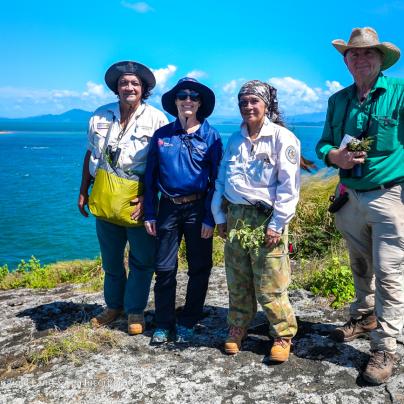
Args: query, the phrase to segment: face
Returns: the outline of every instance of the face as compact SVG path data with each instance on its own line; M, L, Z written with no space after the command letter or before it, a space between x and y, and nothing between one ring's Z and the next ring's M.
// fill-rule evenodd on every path
M253 95L241 95L239 102L239 106L241 115L245 123L250 124L262 124L265 118L266 112L266 105L262 99L257 96Z
M140 104L142 95L143 93L141 80L135 75L131 74L126 74L121 76L118 80L118 86L117 86L120 102L133 106L136 106Z
M176 96L175 103L177 107L179 116L185 118L195 117L198 110L201 105L200 97L198 93L193 90L185 89L183 90L179 90Z
M353 76L355 80L371 79L375 78L379 74L382 62L382 57L381 53L377 50L373 48L359 48L348 50L344 58L344 60L350 72Z

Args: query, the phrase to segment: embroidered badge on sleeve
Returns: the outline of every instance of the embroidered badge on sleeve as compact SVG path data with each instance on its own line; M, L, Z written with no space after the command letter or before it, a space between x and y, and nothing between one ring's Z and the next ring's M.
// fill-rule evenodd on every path
M297 162L297 152L295 147L293 146L288 146L285 152L287 160L293 164L296 164Z

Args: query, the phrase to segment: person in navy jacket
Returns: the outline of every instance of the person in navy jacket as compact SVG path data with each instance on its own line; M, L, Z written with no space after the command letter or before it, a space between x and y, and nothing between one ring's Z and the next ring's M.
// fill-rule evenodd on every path
M144 181L145 185L144 216L146 229L149 234L157 237L158 245L156 261L155 304L155 313L156 329L152 338L152 343L159 344L174 338L177 343L190 342L193 337L195 324L201 319L212 263L212 240L215 223L210 208L215 182L222 153L222 143L218 131L210 126L206 118L212 113L215 103L215 97L213 91L193 78L184 77L173 88L162 96L162 105L165 111L176 117L175 121L157 130L152 138L148 155ZM175 307L176 285L176 276L178 264L178 251L183 235L185 239L189 277L185 305L176 324Z

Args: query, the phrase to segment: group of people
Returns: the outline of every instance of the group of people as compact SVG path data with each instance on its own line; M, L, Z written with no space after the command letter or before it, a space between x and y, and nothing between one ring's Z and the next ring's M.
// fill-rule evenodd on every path
M124 222L112 219L109 210L116 210L116 202L107 209L91 210L96 198L90 199L90 209L96 216L96 227L105 274L104 293L107 308L90 322L96 328L111 323L124 312L128 315L128 334L142 334L145 328L144 311L147 305L152 277L155 273L155 329L150 343L161 344L170 341L189 343L193 340L195 324L201 319L212 266L212 242L215 225L219 236L225 239L225 267L229 293L228 332L223 348L227 354L236 354L240 349L259 302L268 318L270 334L274 341L268 357L272 362L283 362L289 359L292 339L297 333L297 323L287 292L291 274L288 247L288 224L294 216L299 197L300 171L308 163L300 156L300 141L285 127L279 110L276 89L264 82L253 80L244 84L238 92L238 105L242 121L240 129L230 137L224 152L220 135L207 121L215 107L215 96L212 90L195 79L186 76L162 96L162 108L176 119L170 124L163 113L145 102L156 83L152 71L140 63L125 61L113 64L105 74L106 85L118 96L118 101L98 108L90 120L88 134L88 149L85 155L78 205L83 216L88 216L87 207L92 183L100 183L101 171L114 183L127 184L134 180L137 192L130 196L130 212ZM355 83L331 96L324 130L317 147L317 154L328 165L340 169L340 182L336 194L348 193L347 203L336 212L336 223L348 244L357 297L351 308L351 317L345 325L334 330L331 336L339 342L348 341L371 332L371 357L362 376L370 383L379 384L387 381L393 371L397 338L402 332L404 321L404 104L404 80L386 78L382 72L398 60L401 52L393 44L379 41L377 34L371 27L353 29L348 43L338 39L332 43L342 55ZM175 306L179 246L184 237L189 276L183 310L177 316ZM240 237L227 237L240 227L240 223L253 229L263 228L263 242L257 247L245 247ZM349 151L348 140L372 138L370 151ZM124 249L129 242L128 274L124 265ZM353 167L362 166L361 176L353 175ZM107 199L113 197L107 192L100 195Z

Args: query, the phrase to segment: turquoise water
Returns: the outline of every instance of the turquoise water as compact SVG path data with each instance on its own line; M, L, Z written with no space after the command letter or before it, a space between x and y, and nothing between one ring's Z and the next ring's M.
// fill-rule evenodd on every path
M94 227L94 219L82 217L77 208L77 198L80 184L82 162L86 145L86 134L82 131L47 132L47 128L42 131L30 132L26 130L16 133L0 135L0 210L1 214L0 229L0 265L8 264L9 268L15 268L21 259L28 260L32 254L43 263L82 258L93 258L99 255L99 249ZM321 127L295 127L294 132L301 139L303 155L314 160L314 146L321 134ZM215 125L222 135L225 144L231 133L237 129L238 125Z

